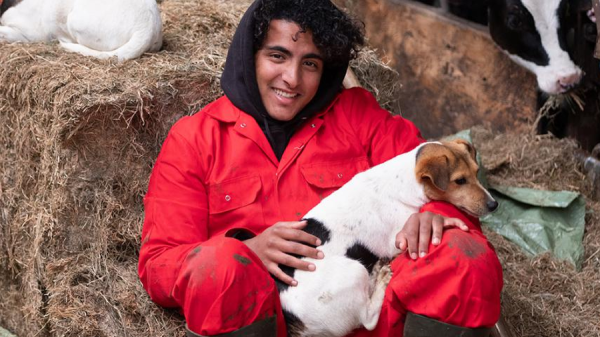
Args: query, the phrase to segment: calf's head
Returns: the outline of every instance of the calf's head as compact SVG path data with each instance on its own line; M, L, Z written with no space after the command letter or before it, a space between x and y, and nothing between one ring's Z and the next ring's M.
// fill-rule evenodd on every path
M495 210L499 205L485 188L481 185L477 178L478 166L476 162L476 153L471 143L461 140L446 142L425 144L418 150L415 171L417 180L424 186L425 193L429 199L449 202L467 213L476 217L481 217Z
M494 41L517 63L531 71L536 75L538 84L541 90L550 94L557 94L564 93L578 84L583 75L581 69L574 64L566 50L565 27L563 27L567 4L569 0L489 0L489 24L490 34Z

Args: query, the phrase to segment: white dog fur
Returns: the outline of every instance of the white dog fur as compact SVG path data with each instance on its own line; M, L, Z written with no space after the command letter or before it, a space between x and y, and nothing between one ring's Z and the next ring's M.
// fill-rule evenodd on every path
M137 58L145 52L158 51L162 44L162 24L156 0L20 0L6 10L0 18L0 41L9 42L38 42L58 40L61 46L70 51L99 58L117 57L121 61Z
M295 269L294 276L299 286L280 288L280 295L284 311L292 314L301 322L300 326L290 326L290 336L345 336L354 329L363 326L369 330L375 329L383 302L386 287L391 276L391 272L387 264L370 274L359 261L345 257L347 250L358 242L380 259L392 259L400 252L395 243L396 234L402 229L407 219L429 201L423 185L417 181L415 172L417 151L423 144L413 150L356 175L352 180L324 199L315 207L307 213L304 219L314 219L321 223L330 233L330 240L319 247L326 257L321 260L304 258L317 266L313 273ZM496 203L479 182L474 182L483 190L478 198L487 202Z

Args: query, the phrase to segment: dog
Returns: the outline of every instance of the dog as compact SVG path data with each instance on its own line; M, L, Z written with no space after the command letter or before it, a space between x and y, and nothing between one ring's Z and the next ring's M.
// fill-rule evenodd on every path
M122 61L136 58L148 51L158 51L162 45L162 23L156 0L103 0L0 0L0 42L44 42L57 40L62 47L70 51L98 58L106 58L117 57L118 61Z
M421 144L412 151L402 154L357 175L338 190L325 198L304 216L307 223L305 230L321 239L324 259L319 260L303 257L316 265L316 270L310 272L279 266L298 281L297 287L291 287L281 281L277 283L289 335L295 337L341 337L362 326L371 331L377 324L387 286L392 274L388 262L400 253L395 243L396 234L401 230L409 217L431 200L442 200L453 204L465 212L476 217L483 216L495 210L499 205L477 179L478 168L475 150L471 144L462 140L447 142L430 142Z

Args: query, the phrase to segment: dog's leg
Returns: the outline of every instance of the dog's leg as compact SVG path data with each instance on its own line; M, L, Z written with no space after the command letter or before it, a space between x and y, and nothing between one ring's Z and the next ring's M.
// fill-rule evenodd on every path
M392 272L388 262L386 261L379 261L373 269L372 278L374 281L373 291L369 303L363 312L361 319L362 325L368 330L372 330L376 327L382 307L387 286L391 280Z
M0 42L7 42L11 43L14 42L27 42L28 40L21 32L13 28L5 26L0 26Z

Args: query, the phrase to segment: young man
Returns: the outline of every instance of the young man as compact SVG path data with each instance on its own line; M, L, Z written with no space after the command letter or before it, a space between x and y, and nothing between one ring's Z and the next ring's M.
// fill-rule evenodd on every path
M252 4L243 18L233 39L221 81L225 95L192 117L182 118L170 131L154 167L145 201L146 214L142 236L139 266L140 279L151 297L158 305L180 308L185 317L189 336L286 336L286 329L273 276L293 286L298 283L280 269L280 265L312 271L316 267L293 256L323 257L318 238L303 231L302 216L322 199L344 184L355 174L412 149L423 140L413 124L380 108L372 95L362 89L343 90L341 85L348 63L363 42L362 30L327 0L259 0ZM424 319L431 336L449 336L448 327L465 336L477 335L479 327L492 327L500 314L501 268L493 250L481 232L478 222L446 203L430 203L418 214L412 216L396 239L399 248L406 252L392 262L393 276L376 331L357 330L353 336L402 336L407 313L417 313L406 324L406 331ZM442 232L448 217L462 219L464 226Z

